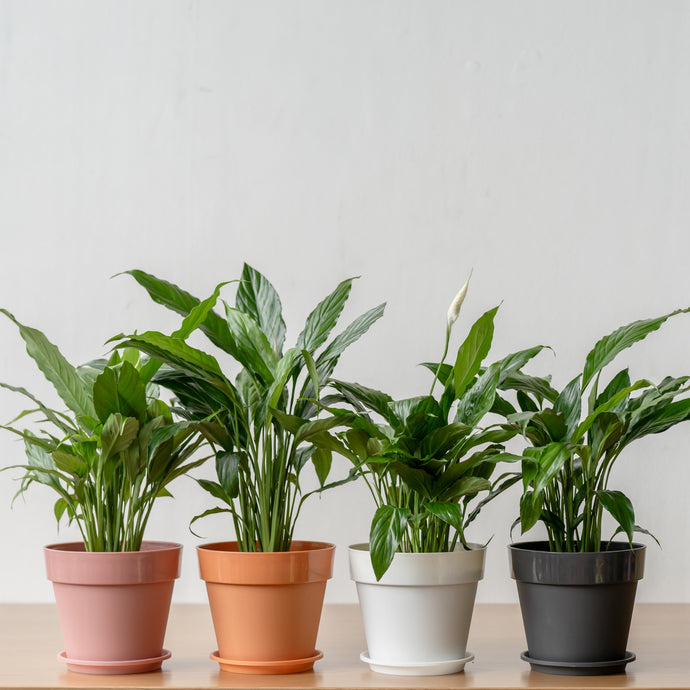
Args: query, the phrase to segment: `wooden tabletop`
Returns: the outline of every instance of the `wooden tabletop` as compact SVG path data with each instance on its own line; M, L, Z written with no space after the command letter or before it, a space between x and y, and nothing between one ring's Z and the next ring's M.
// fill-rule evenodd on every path
M91 676L69 672L56 658L62 644L55 606L45 604L0 604L0 688L186 688L339 689L371 688L378 690L409 689L430 690L455 688L490 689L528 688L550 689L581 688L690 689L690 605L636 605L628 648L638 655L624 675L576 678L535 673L518 656L526 648L519 610L516 605L477 605L468 645L475 658L463 673L446 676L424 677L400 677L372 673L358 658L365 645L359 609L354 605L331 605L324 608L318 644L324 655L312 672L279 676L248 676L223 672L207 655L216 648L208 606L202 605L177 605L172 607L165 646L172 651L172 658L165 662L161 672L119 676Z

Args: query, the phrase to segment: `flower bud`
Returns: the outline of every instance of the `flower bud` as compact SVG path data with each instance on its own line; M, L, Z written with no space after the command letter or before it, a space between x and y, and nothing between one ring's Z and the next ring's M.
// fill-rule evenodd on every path
M447 327L450 328L457 319L462 305L468 290L468 286L472 273L472 271L464 284L454 298L448 310L447 317Z

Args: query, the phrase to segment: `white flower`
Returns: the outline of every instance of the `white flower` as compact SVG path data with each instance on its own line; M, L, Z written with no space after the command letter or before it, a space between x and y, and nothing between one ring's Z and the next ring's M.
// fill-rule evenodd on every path
M450 305L447 315L447 327L450 329L453 324L457 319L462 305L466 296L470 279L472 274L472 270L466 281L454 298Z

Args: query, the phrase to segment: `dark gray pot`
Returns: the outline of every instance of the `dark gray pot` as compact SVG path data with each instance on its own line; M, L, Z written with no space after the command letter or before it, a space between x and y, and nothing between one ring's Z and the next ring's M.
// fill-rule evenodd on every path
M644 575L645 545L614 542L604 551L588 553L549 552L548 542L528 542L509 545L512 578L516 580L529 652L522 655L532 666L533 670L566 675L597 675L621 672L634 657L626 648L638 580Z

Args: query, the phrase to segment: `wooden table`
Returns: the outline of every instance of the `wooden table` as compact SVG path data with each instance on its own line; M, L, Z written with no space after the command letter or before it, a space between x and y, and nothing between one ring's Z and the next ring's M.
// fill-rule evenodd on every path
M411 678L376 674L358 660L365 645L359 610L354 604L325 606L318 645L325 655L312 672L280 676L247 676L222 672L207 656L216 647L210 616L206 605L176 605L171 612L165 646L173 652L172 658L164 663L162 672L122 676L91 676L68 672L55 656L63 647L54 605L33 604L29 605L0 605L0 688L219 688L322 688L331 690L369 688L378 690L471 688L475 690L519 688L632 688L641 689L690 688L690 605L637 605L628 646L638 657L622 675L579 678L534 673L518 656L526 647L518 606L514 605L477 605L472 625L469 648L476 656L463 673L447 676Z

